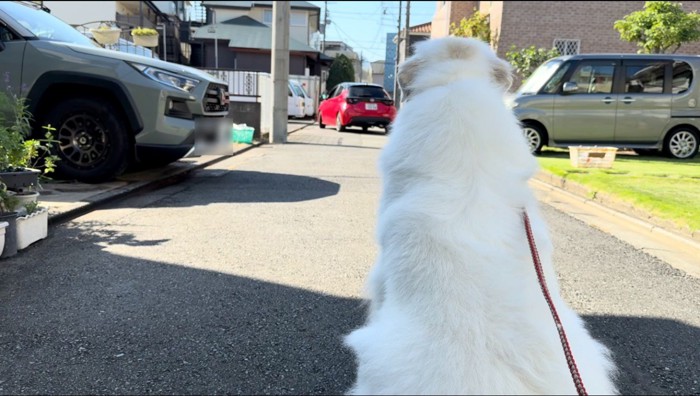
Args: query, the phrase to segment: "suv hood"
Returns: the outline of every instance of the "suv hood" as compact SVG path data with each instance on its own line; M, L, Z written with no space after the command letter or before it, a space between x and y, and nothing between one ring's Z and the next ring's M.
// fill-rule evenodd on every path
M69 43L55 42L58 44L63 45L77 52L85 54L103 57L135 63L158 68L198 79L202 81L214 82L226 85L224 81L220 80L206 72L187 66L168 62L153 58L117 51L94 47L88 47Z

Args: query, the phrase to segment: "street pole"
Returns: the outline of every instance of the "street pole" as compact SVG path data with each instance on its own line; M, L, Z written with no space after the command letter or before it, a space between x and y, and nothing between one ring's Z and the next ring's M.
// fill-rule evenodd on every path
M393 100L397 107L398 105L397 97L398 93L398 73L399 55L399 51L402 40L401 39L402 35L401 30L401 21L402 13L401 15L402 7L402 1L399 1L398 23L397 28L397 39L395 55L394 74L394 79Z
M410 43L410 10L411 0L407 0L406 13L405 34L403 43L404 47L404 55L403 60L405 61L409 57ZM402 101L403 93L401 93L401 97L400 101Z
M327 1L324 1L324 13L323 22L324 26L323 33L323 37L321 47L321 53L324 54L325 48L326 35L327 27Z
M271 64L273 87L272 128L270 135L270 143L287 143L288 101L289 57L290 13L290 1L275 1L273 4L273 15L272 34L273 38L272 47L272 64Z
M214 35L215 53L215 69L218 70L218 32L216 28L216 10L212 9L212 14L214 27L215 37Z

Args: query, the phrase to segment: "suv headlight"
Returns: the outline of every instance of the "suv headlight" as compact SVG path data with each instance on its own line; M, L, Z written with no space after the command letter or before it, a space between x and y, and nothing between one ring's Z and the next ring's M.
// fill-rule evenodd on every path
M190 92L201 82L199 80L178 74L161 69L136 63L129 63L135 68L148 78L161 83L181 90L186 92Z

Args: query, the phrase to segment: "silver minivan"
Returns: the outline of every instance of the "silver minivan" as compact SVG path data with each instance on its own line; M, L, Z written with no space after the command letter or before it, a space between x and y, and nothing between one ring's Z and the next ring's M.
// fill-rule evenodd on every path
M672 158L691 159L697 154L700 141L700 89L694 77L700 71L700 56L678 55L587 54L553 58L541 65L519 89L509 103L520 122L533 153L538 153L543 146L558 147L593 145L632 149L640 153L661 150Z

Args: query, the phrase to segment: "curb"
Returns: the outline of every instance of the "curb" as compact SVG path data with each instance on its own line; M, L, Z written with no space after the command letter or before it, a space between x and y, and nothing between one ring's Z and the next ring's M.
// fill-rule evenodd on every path
M646 211L635 207L631 204L609 194L598 192L578 183L560 177L543 170L541 170L535 175L534 179L550 186L554 189L567 192L582 199L584 203L594 203L618 215L624 215L627 220L634 221L646 228L652 233L657 233L661 232L669 236L677 237L688 239L696 244L700 244L700 231L693 231L686 227L681 227L668 220L662 220L657 218Z

